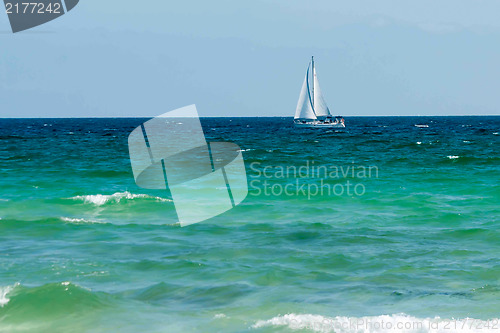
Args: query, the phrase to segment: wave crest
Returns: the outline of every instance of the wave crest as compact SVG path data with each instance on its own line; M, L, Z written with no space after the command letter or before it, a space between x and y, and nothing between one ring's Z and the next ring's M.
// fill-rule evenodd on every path
M99 223L105 223L97 220L88 220L83 218L79 218L63 217L65 216L59 218L64 222L66 222L72 224L80 224L84 223L88 224Z
M97 206L101 206L107 203L111 202L118 203L123 200L148 199L163 202L172 202L172 200L164 198L152 196L145 194L133 194L127 191L125 192L118 192L111 195L98 194L94 195L90 195L76 196L69 199L84 201L82 202L86 203L90 203Z
M11 299L7 298L8 294L13 291L13 289L19 285L19 283L16 283L16 284L9 286L4 287L0 287L0 308L5 306L10 300Z
M451 332L497 332L500 328L500 319L494 319L487 321L469 318L461 319L443 319L439 317L431 318L419 318L403 314L386 315L366 317L327 317L319 315L309 314L286 314L288 315L274 317L268 320L260 320L251 327L256 329L273 326L283 326L293 330L304 330L325 333L331 332L340 333L357 333L370 332L374 333L393 332L417 333L426 332L438 333Z

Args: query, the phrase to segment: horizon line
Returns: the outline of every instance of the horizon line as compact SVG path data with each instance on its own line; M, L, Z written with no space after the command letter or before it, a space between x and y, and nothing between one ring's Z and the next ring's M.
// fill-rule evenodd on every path
M80 117L74 116L76 117L0 117L1 120L8 119L116 119L123 118L121 119L144 118L154 118L158 116L94 116ZM463 115L459 114L455 115L451 114L452 115L367 115L345 116L341 116L345 118L370 117L471 117L500 116L500 114L495 114ZM292 116L200 116L200 118L295 118Z

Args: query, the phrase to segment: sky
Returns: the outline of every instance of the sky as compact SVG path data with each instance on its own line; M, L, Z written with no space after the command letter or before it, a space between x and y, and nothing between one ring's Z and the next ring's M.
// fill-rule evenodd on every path
M371 1L293 0L215 0L183 1L80 0L79 5L60 18L25 32L12 34L6 14L0 12L0 117L152 117L186 105L196 104L200 116L293 116L310 57L314 55L320 84L327 103L334 114L348 116L403 115L500 115L500 19L500 2L496 0L422 0L416 1L386 0Z

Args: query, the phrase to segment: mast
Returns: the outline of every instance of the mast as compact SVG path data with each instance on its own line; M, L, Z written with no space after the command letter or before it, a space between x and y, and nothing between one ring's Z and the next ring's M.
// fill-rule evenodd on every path
M312 56L312 106L314 110L314 77L315 73L314 64L314 56Z

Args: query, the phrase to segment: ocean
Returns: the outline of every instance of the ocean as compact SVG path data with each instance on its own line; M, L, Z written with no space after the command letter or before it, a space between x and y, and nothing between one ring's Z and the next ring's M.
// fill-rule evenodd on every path
M180 228L172 199L166 191L140 189L134 182L126 141L131 131L148 119L0 119L0 332L429 332L500 332L500 116L470 117L346 117L347 130L293 128L292 118L201 118L207 141L230 141L242 147L249 187L248 196L241 204L223 214L197 224Z

